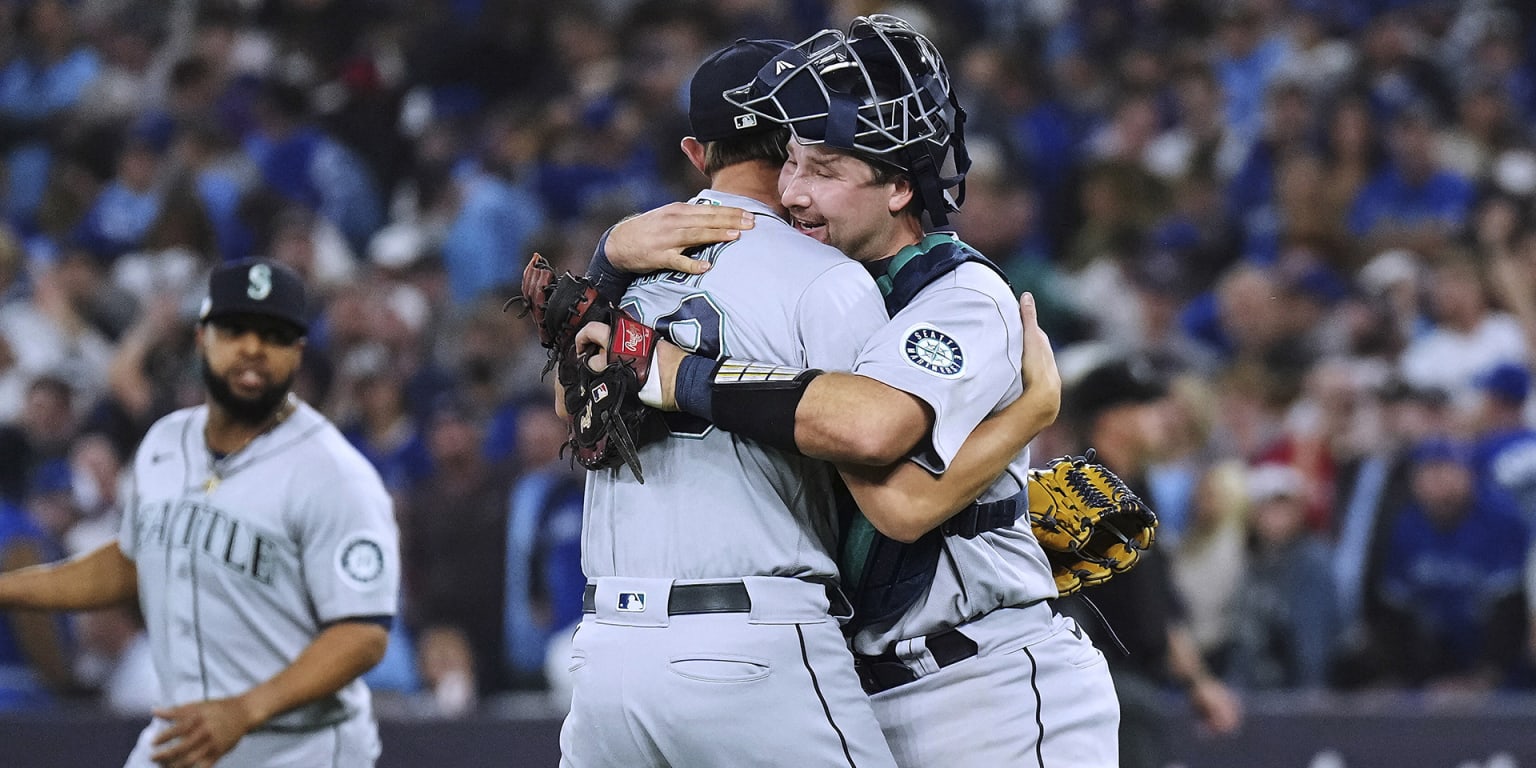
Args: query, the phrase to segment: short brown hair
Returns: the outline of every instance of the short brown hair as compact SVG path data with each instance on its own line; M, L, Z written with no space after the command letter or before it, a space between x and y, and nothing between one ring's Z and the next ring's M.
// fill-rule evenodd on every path
M712 176L725 167L741 163L757 161L767 162L775 166L781 166L787 161L787 143L790 134L786 128L761 132L741 137L724 139L704 143L705 175Z
M920 188L913 174L894 165L854 152L854 156L862 160L871 167L873 175L873 184L880 185L891 183L901 178L905 178L911 187L913 194L906 206L902 209L901 213L908 213L920 219L925 208Z

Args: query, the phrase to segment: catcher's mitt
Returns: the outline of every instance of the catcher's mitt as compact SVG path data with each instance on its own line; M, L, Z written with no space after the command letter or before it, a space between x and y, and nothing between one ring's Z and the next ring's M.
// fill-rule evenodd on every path
M524 315L530 315L537 328L541 344L550 354L543 373L555 370L564 391L564 403L570 416L569 435L564 447L570 449L574 460L591 471L627 464L638 480L644 483L636 446L651 432L643 429L655 413L641 404L637 394L647 375L655 332L612 305L589 280L567 273L557 276L549 262L536 252L524 271L520 294L507 303L522 302ZM613 337L609 352L613 362L599 372L588 367L588 356L576 349L576 335L588 322L603 322L612 325Z
M1045 468L1029 471L1029 517L1036 537L1050 561L1059 593L1063 598L1086 586L1096 585L1132 568L1154 541L1158 521L1154 512L1109 469L1095 462L1092 448L1083 456L1058 458Z

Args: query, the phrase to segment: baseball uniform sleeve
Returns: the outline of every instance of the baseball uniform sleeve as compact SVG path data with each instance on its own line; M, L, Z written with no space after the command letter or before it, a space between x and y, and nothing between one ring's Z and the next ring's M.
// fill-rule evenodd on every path
M801 346L805 351L804 366L826 370L847 371L852 370L861 350L876 331L886 323L887 317L882 297L864 267L857 262L846 261L830 268L810 283L797 304L795 320Z
M328 470L310 469L308 476L316 479L298 504L304 581L318 620L323 624L351 617L391 616L396 612L400 573L399 539L391 500L376 472L359 457L356 462L338 461Z
M1017 315L1006 312L994 290L979 290L951 277L932 284L878 331L863 350L853 371L908 393L928 403L936 417L926 445L920 444L913 459L933 473L942 473L971 432L989 413L1020 394L1020 365L1022 334Z

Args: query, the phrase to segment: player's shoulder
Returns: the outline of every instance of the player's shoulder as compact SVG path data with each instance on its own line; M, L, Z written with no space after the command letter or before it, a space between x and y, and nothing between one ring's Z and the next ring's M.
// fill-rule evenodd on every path
M758 216L754 228L743 233L742 241L750 243L751 248L772 261L775 265L803 267L809 266L827 269L849 265L860 266L835 248L814 239L796 230L784 219L775 214Z
M1008 282L990 266L977 262L966 262L931 282L918 292L909 306L921 305L948 304L957 306L996 306L1005 316L1016 312L1003 311L1015 306L1018 299Z
M154 450L165 450L167 446L179 445L184 441L187 431L196 429L206 418L206 405L199 405L179 409L165 415L153 422L140 441L139 454L144 454L147 448Z
M294 413L289 419L289 434L285 435L286 440L292 441L287 449L292 461L305 467L304 476L310 478L320 487L355 487L359 484L383 488L382 481L375 468L329 419L308 404L300 401Z

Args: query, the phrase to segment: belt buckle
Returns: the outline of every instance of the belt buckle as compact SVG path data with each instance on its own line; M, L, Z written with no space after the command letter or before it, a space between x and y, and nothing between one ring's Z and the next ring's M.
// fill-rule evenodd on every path
M870 696L917 680L918 675L905 665L897 661L881 660L866 657L855 659L855 670L866 693Z

